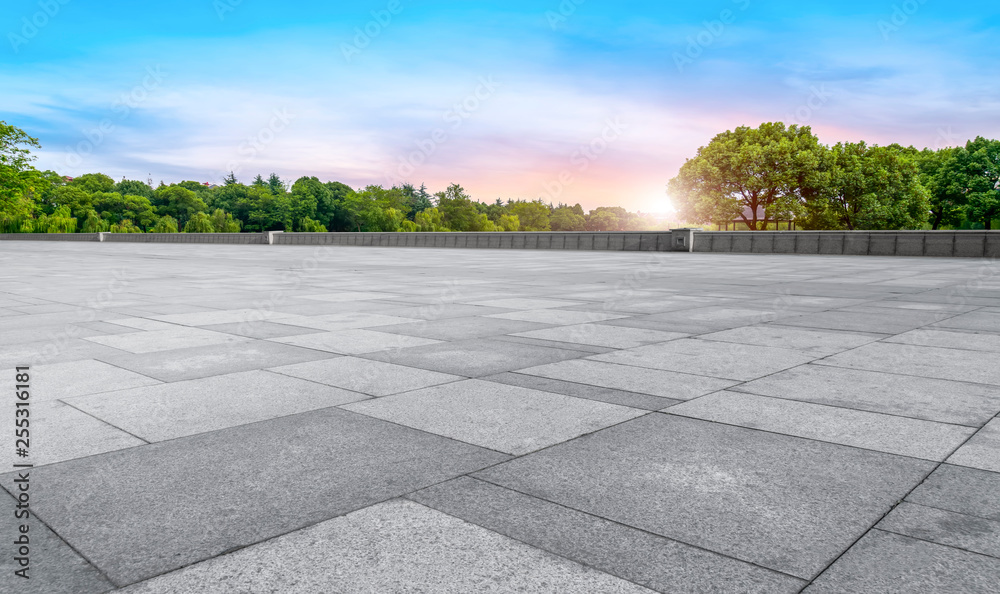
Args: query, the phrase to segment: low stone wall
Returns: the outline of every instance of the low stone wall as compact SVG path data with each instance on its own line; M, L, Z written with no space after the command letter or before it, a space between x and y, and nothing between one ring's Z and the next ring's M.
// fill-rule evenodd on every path
M733 253L829 254L850 255L956 257L1000 258L1000 231L787 231L759 232L699 232L695 234L694 252Z
M0 240L91 241L150 243L177 243L311 245L485 249L532 249L622 251L686 251L720 253L757 253L998 258L1000 254L1000 231L778 231L772 232L694 231L680 230L656 232L520 232L486 233L265 233L202 234L190 233L164 234L0 234Z

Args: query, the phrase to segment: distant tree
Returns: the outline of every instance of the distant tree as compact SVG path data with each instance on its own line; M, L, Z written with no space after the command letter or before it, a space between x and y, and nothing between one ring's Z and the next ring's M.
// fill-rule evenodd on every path
M931 206L927 191L920 183L920 172L914 157L909 150L897 145L882 147L859 143L837 143L829 152L826 200L815 200L810 203L810 219L824 221L821 228L854 229L919 229L927 220Z
M586 221L584 216L575 212L573 208L563 206L555 209L550 216L550 222L551 230L556 231L581 231L585 229Z
M215 209L210 218L215 232L224 233L236 233L240 232L241 226L239 220L234 220L233 215L225 212L221 209Z
M620 225L619 218L616 213L608 209L599 208L591 211L588 216L585 225L585 229L589 231L611 231L618 230Z
M335 207L331 191L315 177L301 177L292 185L291 194L292 213L294 221L300 221L299 225L305 225L300 222L306 219L317 219L320 224L329 223L335 211Z
M963 149L953 148L946 148L938 150L925 149L917 155L917 164L920 170L920 177L921 183L928 191L930 203L930 222L933 230L937 230L942 226L955 226L960 225L964 217L967 200L965 193L949 185L946 173L946 166L956 153Z
M520 222L517 215L501 215L496 222L497 229L501 231L511 232L520 230Z
M259 173L254 179L250 186L255 187L267 187L268 185L267 183Z
M203 213L208 209L207 204L192 191L176 185L159 187L154 193L152 202L156 209L157 214L161 216L168 215L177 219L180 225L184 225L196 213Z
M35 209L34 196L40 185L49 183L44 180L30 164L35 158L30 152L30 148L40 148L41 146L36 138L31 137L22 130L0 120L0 224L6 229L20 228L24 221L33 216Z
M740 219L752 230L759 230L778 219L788 219L803 212L803 204L809 197L802 192L818 182L814 179L825 150L809 127L787 126L780 122L763 124L757 128L742 127L718 135L706 146L700 148L696 156L685 163L676 177L669 181L668 190L683 219L697 223L710 223Z
M198 212L193 214L184 226L183 233L214 233L216 230L212 223L212 219L205 212Z
M518 217L520 224L520 230L525 231L548 231L551 229L550 222L550 211L548 206L540 200L530 202L524 201L515 202L508 206L508 211L512 214Z
M108 231L111 225L106 221L94 210L84 211L83 222L80 228L80 233L94 233Z
M143 233L142 229L133 224L132 220L125 219L119 223L113 224L110 227L109 231L112 233Z
M286 193L288 191L286 185L276 173L271 173L267 181L267 184L273 194L276 196Z
M75 178L68 184L77 187L88 193L103 192L113 192L115 188L115 183L113 179L105 174L97 173L88 173Z
M123 196L128 195L140 196L148 199L153 197L153 189L144 182L136 180L123 180L115 184L113 191Z
M399 188L406 198L408 207L407 218L412 221L418 213L429 208L433 207L431 196L427 191L426 185L422 184L419 189L415 188L412 184L405 184Z
M223 182L226 186L238 184L239 183L235 176L234 172L232 171L224 178Z
M140 228L147 229L156 223L159 218L150 200L142 196L132 195L123 196L115 192L99 192L90 195L93 209L100 213L101 217L110 223L119 223L127 218Z
M162 216L157 222L150 231L152 233L176 233L179 231L177 220L169 216Z
M451 230L444 223L444 215L435 207L417 213L415 222L420 232L442 232Z
M971 221L980 223L988 230L992 229L992 221L1000 217L1000 140L989 140L980 136L955 152L944 168L944 175L948 193L952 195L962 195L965 200L964 210L967 218Z
M473 231L476 227L480 226L478 209L473 204L471 199L462 186L452 183L445 191L436 193L437 203L437 210L442 214L445 226L454 231Z

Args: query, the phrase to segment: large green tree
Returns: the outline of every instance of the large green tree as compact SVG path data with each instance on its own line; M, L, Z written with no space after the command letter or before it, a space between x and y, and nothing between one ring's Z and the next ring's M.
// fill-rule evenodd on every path
M163 216L168 215L176 219L180 227L184 227L189 219L196 213L208 211L207 205L195 192L177 185L162 186L155 191L152 202L156 209L158 215Z
M928 192L930 203L930 222L933 230L937 230L942 226L955 226L960 225L965 215L965 207L967 203L967 198L964 192L949 184L947 172L947 166L958 151L963 150L958 148L946 148L938 150L925 149L916 155L921 183Z
M508 207L509 213L518 217L521 231L548 231L551 229L550 222L550 209L542 200L530 201L520 201L512 203Z
M706 223L742 220L750 230L764 229L775 221L790 218L802 212L806 196L802 190L816 184L814 177L823 158L824 148L808 126L788 125L779 122L762 124L759 128L742 127L718 135L682 166L678 176L669 181L668 191L683 218L689 222Z
M918 229L927 221L931 207L927 191L920 182L920 172L914 151L897 145L881 147L858 143L839 143L831 148L823 164L825 186L809 204L809 227L858 230Z
M945 166L943 175L948 193L963 196L965 201L964 209L967 219L980 223L987 229L992 229L992 221L1000 217L1000 140L991 140L978 136L975 140L969 141L965 147L956 150Z
M30 136L22 130L0 120L0 222L5 228L16 225L20 226L20 221L32 217L35 210L34 196L39 190L41 185L49 183L30 165L35 158L30 152L30 148L41 148L38 140Z

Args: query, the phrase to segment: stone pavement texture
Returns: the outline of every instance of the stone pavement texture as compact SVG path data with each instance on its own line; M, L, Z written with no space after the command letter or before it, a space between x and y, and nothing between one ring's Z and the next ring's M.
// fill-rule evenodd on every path
M323 247L4 242L0 244L0 383L9 394L16 366L31 365L31 447L28 459L15 457L11 398L0 416L0 591L48 594L215 592L761 592L997 592L1000 579L1000 263L977 260L824 256ZM16 463L30 462L31 581L14 577Z

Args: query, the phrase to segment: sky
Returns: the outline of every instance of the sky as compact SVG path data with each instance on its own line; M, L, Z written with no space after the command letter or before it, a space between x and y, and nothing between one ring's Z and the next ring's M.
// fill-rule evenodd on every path
M937 0L814 2L715 0L698 3L593 0L491 1L379 0L364 1L176 0L166 3L66 0L9 0L0 19L0 119L40 139L36 166L72 176L92 172L140 180L220 182L230 170L243 182L274 172L289 182L306 175L353 186L424 183L432 193L458 182L477 200L530 199L662 213L671 211L665 185L684 163L719 132L774 121L810 126L824 144L861 141L935 148L958 145L978 136L1000 139L1000 4L993 2L944 2Z

